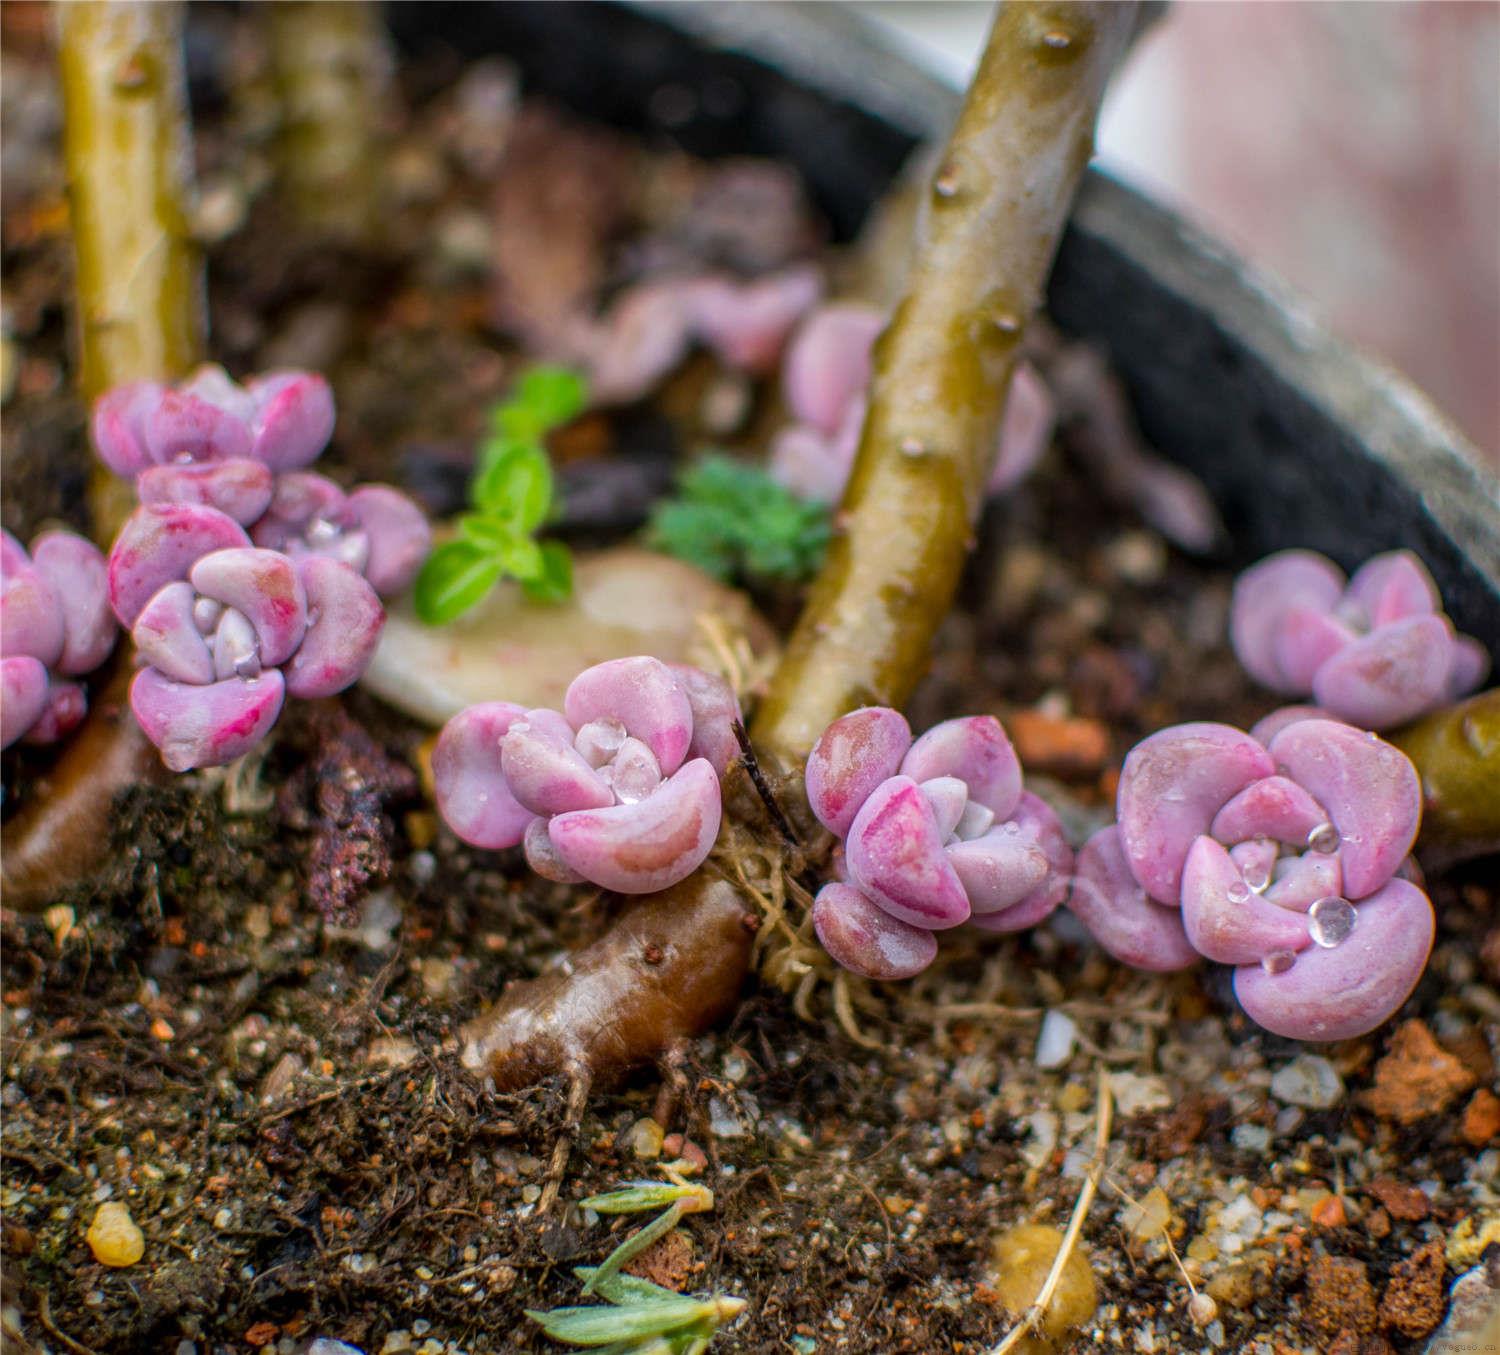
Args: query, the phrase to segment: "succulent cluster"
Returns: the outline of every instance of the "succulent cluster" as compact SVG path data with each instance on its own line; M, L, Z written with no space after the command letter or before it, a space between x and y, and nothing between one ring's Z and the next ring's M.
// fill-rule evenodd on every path
M778 434L772 447L771 472L786 488L816 503L838 503L852 467L867 409L866 393L872 376L874 343L887 321L882 310L861 302L844 301L822 305L802 323L787 348L782 371L782 391L794 422ZM1048 446L1056 416L1052 397L1034 368L1023 362L1016 370L1007 400L989 491L1001 494L1023 479Z
M1270 556L1239 576L1234 591L1231 618L1232 645L1245 669L1261 683L1284 696L1311 696L1328 714L1367 729L1384 730L1403 724L1477 687L1487 671L1488 659L1477 640L1455 633L1429 572L1410 551L1393 551L1371 558L1349 579L1327 558L1309 550L1286 550Z
M603 318L592 325L577 344L589 372L590 389L599 402L613 404L638 400L681 363L696 342L708 348L725 366L757 377L773 372L789 336L801 318L818 302L824 284L817 268L802 263L745 282L719 272L649 279L626 289Z
M333 397L325 380L311 373L277 371L239 386L218 367L207 366L177 387L147 381L119 387L102 396L94 411L93 438L101 459L133 482L140 502L114 541L107 564L108 605L131 634L142 666L130 689L136 719L173 771L228 763L248 751L273 726L287 695L310 698L330 695L353 684L370 660L385 620L381 599L408 586L430 547L430 528L418 507L392 487L367 484L347 493L331 481L304 468L320 455L334 427Z
M564 884L586 881L623 894L655 893L689 876L710 853L722 820L720 777L738 750L734 727L741 715L728 683L697 669L640 656L607 661L583 671L568 687L561 712L496 701L466 708L446 724L433 751L432 768L439 812L456 834L471 845L494 849L522 846L533 871Z
M1140 968L1163 970L1185 967L1201 957L1235 966L1234 989L1248 1016L1277 1034L1304 1040L1336 1040L1360 1035L1384 1021L1408 996L1424 968L1434 935L1434 915L1409 856L1421 817L1421 787L1410 760L1375 734L1292 707L1265 719L1249 733L1213 722L1181 725L1158 732L1136 746L1124 763L1118 794L1118 823L1096 833L1080 852L1070 908L1110 954Z
M841 842L841 879L823 887L814 904L813 921L821 943L838 964L877 980L909 978L933 962L937 932L969 923L987 931L1006 932L1029 927L1046 917L1065 897L1073 859L1055 814L1041 799L1023 790L1021 765L999 720L988 716L955 719L939 724L915 740L899 711L867 706L838 719L821 735L806 764L806 788L812 812Z
M62 738L82 720L87 706L85 690L76 679L100 666L113 649L117 629L106 598L106 570L103 555L93 544L69 531L45 531L31 543L30 553L7 531L0 535L0 748L22 738L41 744Z

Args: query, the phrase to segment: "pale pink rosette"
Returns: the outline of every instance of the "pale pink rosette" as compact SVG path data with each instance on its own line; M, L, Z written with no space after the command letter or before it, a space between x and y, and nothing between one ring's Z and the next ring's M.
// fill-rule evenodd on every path
M1234 988L1248 1016L1276 1034L1304 1040L1348 1039L1377 1027L1405 1001L1422 973L1435 934L1431 903L1407 876L1416 874L1408 858L1420 823L1421 789L1414 767L1402 753L1373 734L1305 711L1293 711L1257 726L1266 741L1229 726L1205 722L1165 729L1138 744L1125 761L1118 794L1118 823L1096 833L1081 851L1069 906L1105 949L1131 965L1156 970L1183 968L1202 957L1236 967Z
M1384 730L1404 724L1477 687L1488 671L1489 658L1477 640L1457 633L1443 612L1437 588L1422 562L1408 550L1374 556L1348 580L1330 560L1310 550L1285 550L1269 557L1238 576L1231 609L1231 639L1240 662L1258 682L1285 696L1310 696L1330 715L1367 729Z
M113 649L118 629L108 603L104 555L90 542L71 532L59 530L38 535L28 552L8 531L0 535L0 746L7 747L21 737L32 743L49 743L64 737L83 719L87 704L84 688L76 679L98 668Z
M873 345L887 322L884 311L862 302L841 301L824 304L807 317L788 344L782 367L782 392L793 421L773 440L770 473L786 488L806 499L831 504L839 502L853 465L867 409L866 393L873 371ZM988 487L990 494L1002 494L1025 478L1049 444L1057 415L1052 396L1033 366L1023 362L1015 370L997 443L995 464Z
M469 844L494 850L522 845L529 864L542 876L565 883L586 881L622 894L654 893L687 877L705 860L717 837L722 815L720 777L738 750L733 730L739 707L727 683L699 670L639 656L608 661L583 671L568 687L561 712L496 701L469 707L445 724L433 753L433 773L439 812L457 835Z
M947 720L914 741L904 717L887 707L866 707L838 719L823 733L809 756L805 776L809 803L821 823L842 840L843 882L824 887L814 904L813 921L823 946L843 967L875 979L907 978L926 967L937 951L934 933L967 923L995 932L1020 930L1044 919L1065 896L1073 859L1053 810L1023 788L1021 766L999 720L986 716Z

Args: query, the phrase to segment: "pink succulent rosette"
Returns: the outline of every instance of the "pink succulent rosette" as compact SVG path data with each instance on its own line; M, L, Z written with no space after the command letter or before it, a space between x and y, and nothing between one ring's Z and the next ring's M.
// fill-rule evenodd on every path
M109 602L120 622L130 628L141 670L132 683L130 699L138 723L173 771L227 764L251 749L273 727L287 695L309 699L331 695L351 685L369 664L384 624L384 610L371 585L346 563L314 553L294 559L280 552L255 547L239 522L221 510L199 503L164 502L141 505L124 524L108 559Z
M1233 986L1250 1018L1280 1036L1319 1041L1351 1038L1377 1027L1405 1001L1422 973L1433 941L1435 920L1428 897L1405 876L1416 873L1408 858L1421 820L1421 789L1415 768L1401 752L1372 734L1300 709L1270 717L1250 733L1212 722L1163 729L1136 746L1124 763L1118 794L1118 823L1095 834L1081 851L1069 906L1105 949L1131 965L1154 970L1183 968L1202 957L1236 967Z
M1021 765L1000 722L991 716L957 718L936 726L914 741L906 719L890 708L866 707L840 718L827 728L809 755L805 776L809 803L821 823L842 840L843 881L825 886L815 901L812 921L826 951L846 969L876 979L909 978L927 966L936 955L936 933L969 922L987 931L1006 932L1030 927L1047 916L1065 897L1073 860L1055 813L1039 798L1023 789Z
M412 582L431 548L431 529L418 505L392 487L371 483L347 492L325 477L300 469L317 458L331 435L335 419L332 393L323 377L306 371L270 372L239 387L219 367L205 366L177 388L147 381L118 387L103 395L95 407L93 433L98 455L116 472L134 480L138 498L144 505L179 504L215 509L247 530L255 545L294 556L314 554L341 561L365 577L380 597L395 595Z
M315 460L327 444L335 423L334 400L327 382L315 373L289 370L269 372L239 386L217 365L204 365L176 387L153 381L134 382L112 388L96 401L91 428L97 454L116 473L131 480L152 466L172 466L242 460L258 463L275 472L301 468Z
M573 341L578 357L589 367L592 400L605 405L625 403L642 398L683 361L695 343L701 343L727 367L758 377L773 371L797 322L819 301L823 285L820 271L809 264L798 264L746 281L717 273L647 279L626 289L602 318L583 324Z
M81 722L87 707L86 693L77 679L99 667L112 651L118 633L107 599L105 559L95 545L74 533L58 530L38 535L28 552L8 531L0 535L0 748L22 739L41 744L61 739Z
M255 544L299 557L311 553L344 562L366 578L379 596L388 597L403 591L414 579L431 548L431 527L417 504L393 487L379 484L362 484L346 494L336 483L316 473L302 471L278 475L267 509L250 530Z
M1332 562L1313 551L1289 550L1272 555L1243 573L1235 584L1231 613L1231 637L1239 661L1256 680L1284 696L1311 696L1327 713L1365 729L1384 730L1404 724L1477 687L1488 669L1488 657L1475 639L1457 634L1443 612L1436 586L1418 557L1405 550L1374 556L1348 580Z
M815 502L838 503L853 465L867 409L866 393L873 371L873 346L887 319L884 312L865 303L845 301L822 305L804 321L788 345L782 371L782 392L794 422L778 434L771 449L771 474L790 491ZM1031 364L1022 363L1016 369L998 439L996 460L988 488L991 494L1002 494L1024 479L1048 446L1055 422L1055 404L1046 386Z
M722 817L720 777L739 749L733 729L741 714L729 685L700 670L639 656L608 661L585 670L568 686L561 712L496 701L469 707L447 722L434 749L432 763L438 809L455 834L472 845L495 850L520 845L535 872L563 883L589 882L622 894L650 894L683 880L705 860L717 837Z

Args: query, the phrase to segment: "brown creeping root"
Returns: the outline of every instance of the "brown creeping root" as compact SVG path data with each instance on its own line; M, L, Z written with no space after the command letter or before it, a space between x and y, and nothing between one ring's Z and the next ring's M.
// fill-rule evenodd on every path
M757 921L733 885L721 878L704 883L688 883L629 902L601 937L574 955L567 971L517 983L507 990L495 1006L471 1022L461 1032L464 1065L489 1077L499 1091L519 1090L560 1072L589 1086L614 1079L680 1041L702 1033L734 1009L749 968L751 945Z

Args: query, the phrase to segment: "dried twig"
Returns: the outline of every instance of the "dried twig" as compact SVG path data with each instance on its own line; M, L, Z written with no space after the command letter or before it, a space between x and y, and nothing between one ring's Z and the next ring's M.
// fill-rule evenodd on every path
M1046 1312L1061 1282L1063 1272L1081 1233L1104 1170L1112 1122L1113 1103L1108 1071L1100 1064L1098 1074L1095 1146L1094 1155L1062 1240L1042 1288L1018 1324L990 1351L988 1355L1008 1355L1024 1337L1035 1331Z

